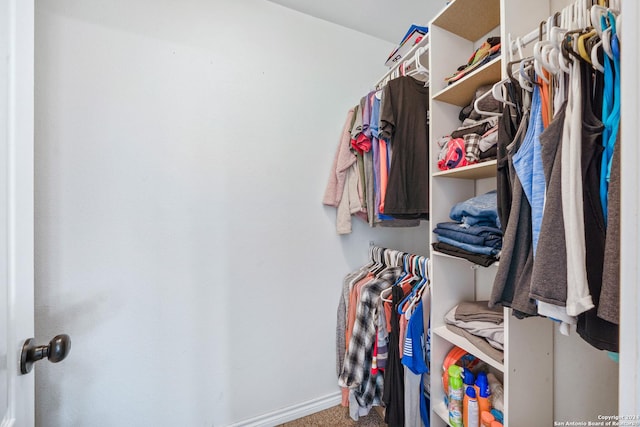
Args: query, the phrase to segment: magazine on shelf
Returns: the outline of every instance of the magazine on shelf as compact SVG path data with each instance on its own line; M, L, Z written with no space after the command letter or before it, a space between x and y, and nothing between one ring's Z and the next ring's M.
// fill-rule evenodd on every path
M428 32L428 28L426 27L418 26L414 24L409 29L398 46L391 53L385 63L385 65L391 68L399 62L415 44L419 43Z

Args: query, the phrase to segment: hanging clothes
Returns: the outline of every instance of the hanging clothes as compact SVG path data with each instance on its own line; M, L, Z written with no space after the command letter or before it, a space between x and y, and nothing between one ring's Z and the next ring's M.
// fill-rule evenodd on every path
M560 108L555 117L540 137L542 161L543 162L547 191L538 244L543 249L537 253L533 267L530 293L530 297L538 301L538 314L561 320L568 324L576 324L577 318L566 315L567 281L565 229L564 224L561 190L561 166L562 132L565 120L566 102Z
M507 92L515 105L515 107L506 104L502 115L499 119L498 128L497 153L497 185L498 213L503 233L506 229L511 208L512 188L512 183L510 178L508 152L507 147L514 139L517 129L521 119L521 112L518 106L521 102L520 97L520 88L514 83L510 81L506 83Z
M609 186L608 212L609 210L608 222L605 246L602 286L598 308L598 316L614 324L619 325L620 280L620 187L621 183L620 168L620 142L618 133L618 140L614 148Z
M531 208L514 168L512 158L524 139L528 121L528 113L524 114L513 142L507 148L507 155L509 159L509 179L512 183L510 215L508 220L508 224L504 233L501 260L496 275L489 302L491 308L498 304L513 308L514 314L519 317L537 315L537 308L534 300L529 297L530 285L533 262L531 212Z
M390 424L402 426L404 420L417 427L422 427L421 407L423 412L426 404L424 390L421 384L422 374L427 370L425 341L423 337L424 325L422 291L427 287L427 259L397 251L379 248L371 248L369 263L349 274L344 278L337 314L336 339L336 365L339 385L343 388L343 406L348 406L351 418L357 420L368 413L373 406L383 404L383 399L388 402L387 409ZM400 331L400 321L407 318L407 328L405 334ZM405 407L409 408L409 418L405 417ZM404 345L405 355L401 354L400 345ZM405 393L413 401L406 402ZM405 373L405 366L409 372L411 377Z
M336 215L336 229L339 234L348 234L352 231L351 216L354 214L362 211L362 207L358 187L359 175L356 162L357 160L356 156L351 150L351 128L354 122L354 109L349 109L331 170L329 179L323 199L323 204L337 208Z
M608 210L608 185L610 178L611 166L615 145L620 124L620 53L616 28L616 18L610 10L606 16L601 17L602 31L610 27L611 49L611 58L607 55L605 55L604 73L605 85L602 116L602 121L605 127L602 142L604 149L602 160L600 176L600 193L601 201L606 223Z
M599 26L610 34L600 37L596 31L574 29L562 36L561 49L548 55L560 59L547 64L545 56L526 59L520 68L519 82L524 88L528 68L540 73L539 86L529 86L533 91L528 135L533 132L532 125L539 106L538 90L542 99L540 111L544 130L539 137L540 148L539 157L544 177L543 198L535 200L535 182L530 177L538 159L527 140L523 144L517 134L512 138L516 113L503 114L500 122L498 144L498 212L504 223L504 236L500 263L491 295L491 304L500 304L512 307L516 316L540 314L561 322L560 332L568 334L570 325L576 325L577 332L587 343L599 349L617 352L619 347L619 218L620 212L619 129L620 125L619 108L620 88L619 69L620 47L615 28L617 13L610 9L597 19ZM506 173L509 167L517 169L516 180ZM518 132L522 132L526 118L522 119ZM513 81L506 84L507 88L517 87ZM527 212L527 201L531 204L532 213ZM549 48L557 50L554 39ZM511 102L516 98L507 90ZM516 105L526 110L525 102ZM574 4L568 14L576 13ZM529 242L534 256L528 253ZM605 67L599 68L597 62L602 62Z
M390 81L383 89L383 102L380 114L380 137L389 143L393 151L389 173L387 191L384 204L386 214L399 218L413 218L428 219L429 209L429 183L430 173L428 125L429 89L423 83L407 75Z
M362 286L354 325L345 356L342 370L339 380L339 386L348 387L354 391L354 396L358 406L366 409L367 413L376 401L380 401L382 389L382 379L380 375L371 375L371 368L373 345L376 334L376 326L374 314L377 308L381 291L393 285L399 276L402 269L396 267L390 267L381 272L378 276Z
M573 59L573 64L570 65L570 89L568 93L566 116L563 132L561 181L562 185L562 192L563 214L565 226L565 236L567 247L567 315L576 316L594 307L588 286L587 273L585 264L586 250L584 218L582 159L582 96L581 75L577 59Z
M592 106L593 100L591 95L594 84L592 70L589 65L581 62L579 66L582 80L583 107L582 160L586 254L585 261L589 291L595 306L600 307L606 239L606 228L599 196L599 184L601 160L603 151L601 136L604 128L603 124L595 115ZM618 325L598 317L598 309L593 309L583 313L579 316L577 330L582 338L597 348L614 352L618 352Z
M404 427L404 373L399 352L400 326L399 319L400 315L397 312L397 308L405 296L402 289L395 286L392 290L393 309L391 313L391 328L389 336L389 352L384 384L383 401L386 407L385 414L385 422L393 427Z
M371 92L360 100L360 104L349 110L342 132L323 199L323 204L337 208L336 213L336 230L338 234L348 234L352 232L352 217L356 216L372 226L397 227L414 227L420 224L420 219L400 219L382 214L390 167L391 150L386 141L378 138L379 130L379 112L381 103L380 92Z
M531 207L532 222L532 236L533 254L535 255L542 217L544 203L545 183L541 157L540 152L540 144L539 137L543 130L542 109L542 101L539 87L534 85L530 115L530 121L527 128L527 132L521 145L514 154L512 158L513 166L526 196Z
M408 76L402 76L387 83L382 90L372 91L363 97L354 109L349 126L345 125L336 157L340 164L334 161L326 193L339 193L323 198L324 205L338 207L336 228L339 234L351 233L351 216L360 217L372 227L418 227L421 219L428 219L429 203L428 111L429 101L429 89L423 82ZM350 147L353 157L347 156L343 142L348 128ZM351 162L342 169L344 159ZM386 204L391 201L390 210ZM348 183L346 190L343 181Z

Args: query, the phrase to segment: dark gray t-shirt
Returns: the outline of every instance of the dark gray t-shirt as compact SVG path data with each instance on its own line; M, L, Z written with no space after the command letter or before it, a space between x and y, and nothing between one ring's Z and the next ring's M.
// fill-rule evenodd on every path
M429 208L429 174L430 174L428 121L427 117L429 105L429 87L424 87L424 83L406 75L390 81L384 88L380 117L380 136L391 144L392 155L385 201L385 214L403 218L428 218Z

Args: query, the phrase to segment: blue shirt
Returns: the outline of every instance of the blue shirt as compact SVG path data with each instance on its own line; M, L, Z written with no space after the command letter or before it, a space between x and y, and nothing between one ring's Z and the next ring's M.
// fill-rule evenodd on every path
M542 118L542 107L539 86L534 86L531 109L530 122L523 143L513 157L513 165L517 175L522 184L523 190L531 206L533 251L535 255L539 235L541 227L544 205L544 200L546 192L546 186L542 161L541 152L540 135L544 130Z
M602 122L604 123L604 128L602 141L604 149L602 156L600 183L600 196L603 213L606 225L608 218L608 186L615 145L619 129L620 119L620 54L616 29L616 23L615 18L611 12L608 12L608 20L602 15L601 22L604 31L607 27L607 21L610 25L611 29L611 44L616 47L612 49L613 59L609 59L608 55L605 54L604 69L605 84L603 96Z

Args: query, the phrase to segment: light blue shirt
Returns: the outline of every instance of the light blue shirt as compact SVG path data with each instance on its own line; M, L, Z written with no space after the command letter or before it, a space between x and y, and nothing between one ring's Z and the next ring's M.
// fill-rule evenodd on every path
M534 86L531 108L530 122L523 143L513 157L513 165L516 172L521 183L525 194L531 206L532 214L532 231L533 251L535 256L536 249L541 227L546 190L546 186L542 161L541 152L540 135L544 130L542 118L542 107L539 86Z

